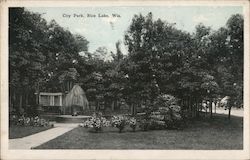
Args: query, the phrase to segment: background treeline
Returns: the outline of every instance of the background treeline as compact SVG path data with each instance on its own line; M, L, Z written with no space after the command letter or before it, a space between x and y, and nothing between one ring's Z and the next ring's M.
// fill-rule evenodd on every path
M135 107L143 104L149 106L158 95L165 94L170 94L180 99L180 103L184 106L197 110L197 106L205 99L216 102L220 98L226 96L230 96L232 100L232 106L238 107L242 105L243 97L243 16L238 14L232 15L224 26L215 31L208 27L202 24L198 24L194 33L188 33L177 29L175 25L161 20L162 19L154 20L151 12L147 16L139 15L135 15L128 29L125 33L124 39L128 50L128 54L123 54L120 48L121 42L116 42L116 53L111 53L112 58L105 60L105 56L109 54L105 47L100 47L93 53L88 52L88 41L83 35L75 35L58 25L55 21L47 22L42 18L40 14L30 12L23 8L10 8L9 13L9 75L10 105L18 110L37 103L37 98L36 94L40 91L47 92L66 92L70 90L74 83L79 83L86 92L87 97L91 101L104 101L106 108L113 102L117 106L117 102L124 101L131 106Z

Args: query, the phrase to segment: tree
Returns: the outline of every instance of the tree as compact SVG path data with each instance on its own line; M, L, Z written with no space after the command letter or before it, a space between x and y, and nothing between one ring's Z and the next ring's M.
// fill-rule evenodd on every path
M86 53L88 51L88 47L89 41L84 37L82 35L76 34L75 36L74 34L75 42L76 44L79 52L85 51Z
M209 27L202 24L197 24L195 33L191 34L177 29L174 24L169 23L160 19L154 20L151 12L145 16L137 15L133 17L132 22L125 34L125 44L128 49L128 55L123 55L120 47L121 41L115 43L116 49L116 53L110 53L106 47L100 47L93 53L88 52L88 41L83 35L74 35L69 31L61 27L53 20L48 23L42 18L40 14L32 13L23 8L11 8L9 14L9 35L10 53L9 58L10 78L10 96L11 106L19 106L19 110L31 102L35 104L32 97L41 90L53 92L58 91L69 91L74 83L79 83L86 92L89 99L94 101L102 99L109 107L109 104L124 99L131 105L134 114L137 106L145 103L148 108L152 108L155 100L159 95L166 94L171 94L180 99L183 106L187 107L194 117L198 112L198 104L204 99L213 100L220 96L228 96L233 97L230 106L242 104L243 98L243 17L240 15L233 15L227 22L226 26L214 31ZM211 102L210 104L210 114L212 111Z
M53 19L48 25L48 35L49 33L48 40L48 44L46 44L47 48L46 54L46 71L49 76L47 78L47 87L46 87L48 91L69 91L73 87L73 83L78 81L78 79L80 76L86 74L85 67L85 62L84 58L78 53L83 52L88 52L88 42L83 36L79 35L73 35L70 31L66 30L57 24ZM69 79L62 80L63 75L69 72L69 68L76 69L76 72L81 75L76 77L78 78L69 80Z
M186 93L186 97L188 97L187 101L187 105L190 110L192 114L192 116L196 116L197 115L198 105L204 98L209 99L211 102L211 92L215 92L214 88L213 86L217 84L213 80L213 78L212 73L210 69L210 65L208 61L207 54L208 54L207 49L210 42L209 35L211 31L211 27L207 27L202 24L198 24L196 27L196 30L192 37L192 41L191 42L192 44L190 48L191 50L192 51L185 55L186 59L182 68L182 76L184 72L184 78L181 82L181 88L183 88L187 90L182 93ZM210 113L212 113L212 109L210 105Z
M94 53L92 54L93 58L106 61L110 61L111 59L111 57L109 53L108 54L108 49L105 47L98 47Z
M35 104L38 102L37 98L32 98L36 95L34 93L38 94L40 90L46 91L57 91L61 90L60 80L64 79L71 72L68 68L76 68L78 63L82 58L79 54L80 51L87 51L88 47L87 46L88 42L83 36L77 35L75 37L68 31L59 26L54 20L47 24L46 20L42 19L40 14L36 13L32 13L23 8L10 8L9 17L9 56L10 102L11 100L10 106L17 106L17 96L19 100L19 104L17 110L21 111L23 105L25 109L28 104Z
M153 56L152 51L153 44L152 43L153 35L152 37L153 27L152 29L153 25L152 15L150 12L146 17L144 17L142 15L138 15L140 16L135 15L129 28L125 36L125 42L128 47L128 60L129 64L126 71L128 75L130 83L131 94L130 99L133 99L130 101L137 101L137 103L146 99L151 99L151 97L149 97L150 93L150 84L153 78L154 73L152 73L152 69L150 63L147 62L152 61Z
M238 105L240 106L243 102L243 65L244 57L243 59L244 53L244 36L243 38L244 21L243 16L239 14L235 14L237 15L232 15L227 22L228 34L229 38L229 42L228 44L230 49L229 54L230 59L228 61L227 67L228 66L230 71L233 76L233 81L231 84L233 87L234 94L231 96L236 98L233 101L236 103L233 105Z
M231 97L228 109L229 109L229 119L230 117L231 106L241 106L243 102L243 50L244 46L243 39L243 19L242 15L237 14L231 16L227 22L226 26L221 28L210 36L211 42L210 49L210 60L214 66L213 70L215 71L215 77L221 89L220 96L227 96Z
M46 29L47 29L46 20L42 19L40 14L33 14L27 11L23 8L10 8L9 17L9 60L10 96L11 103L9 104L16 106L17 102L16 96L19 95L19 106L16 110L21 111L22 107L27 106L29 98L34 96L34 92L39 88L38 84L44 82L44 72L45 56L43 51L45 50L44 44L46 41L47 34ZM31 103L35 103L34 101Z
M127 63L125 71L128 75L130 83L129 87L132 98L136 101L145 101L149 100L149 104L153 104L154 99L161 93L170 93L177 94L176 89L177 85L176 79L179 75L178 69L182 66L182 60L183 56L189 49L189 42L191 39L190 35L175 28L174 25L160 20L154 21L152 17L152 13L150 13L144 17L141 15L135 15L129 28L125 36L125 42L128 47L128 52Z
M121 41L117 41L115 45L116 45L116 54L113 53L111 54L114 61L121 61L123 59L124 55L123 55L120 47L121 43Z

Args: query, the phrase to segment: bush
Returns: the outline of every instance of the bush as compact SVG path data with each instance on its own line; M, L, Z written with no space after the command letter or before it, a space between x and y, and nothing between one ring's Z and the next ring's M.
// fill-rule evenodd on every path
M92 128L93 128L95 132L99 132L103 130L101 129L104 127L110 126L110 122L107 120L105 119L107 118L102 117L102 114L100 113L94 113L92 117L88 120L87 120L81 124L80 125L81 127Z
M124 116L113 116L111 119L111 124L114 128L115 127L119 129L119 133L123 132L122 131L125 127L127 123L127 118Z
M94 115L88 120L84 122L79 125L80 127L93 128L95 132L103 131L102 130L103 127L107 127L111 126L119 129L119 133L121 133L128 124L132 129L134 132L135 130L137 125L137 121L136 118L132 117L133 118L129 118L125 116L120 115L118 116L113 116L111 117L111 121L109 121L105 118L101 116L103 115L99 113L94 113Z
M137 120L133 117L129 119L128 122L129 125L132 129L134 133L137 125Z
M33 117L25 117L24 115L20 116L12 115L10 117L10 125L26 126L36 126L41 127L52 126L52 128L54 124L45 119L41 118L37 116Z
M158 109L154 112L151 113L150 118L152 125L151 123L150 128L161 128L159 129L168 128L178 128L180 123L181 120L182 122L181 108L178 104L178 99L171 95L167 95L165 94L157 97L154 104ZM162 123L165 122L165 124ZM154 124L155 126L155 127L153 126Z

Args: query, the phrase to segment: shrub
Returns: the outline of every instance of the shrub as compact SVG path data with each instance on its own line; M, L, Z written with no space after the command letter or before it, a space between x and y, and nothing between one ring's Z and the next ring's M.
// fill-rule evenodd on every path
M124 116L120 116L122 115L118 116L113 116L111 119L111 124L114 128L115 127L119 129L119 133L123 132L122 131L125 127L127 123L127 118Z
M106 121L106 118L102 117L102 114L100 113L94 113L92 117L90 119L85 121L84 123L80 124L81 127L92 128L93 128L95 132L99 132L103 130L101 129L104 127L106 127L110 125L110 123L107 119Z
M154 120L153 124L154 123L157 127L152 127L155 128L164 128L164 126L167 128L178 128L180 123L180 121L182 121L181 111L181 107L178 104L178 99L171 95L167 95L165 94L157 97L154 104L157 106L158 110L150 115L150 118ZM162 122L165 122L165 125L162 124ZM157 124L158 123L160 124Z
M181 111L181 107L177 105L171 105L169 108L169 109L166 115L165 116L165 120L164 118L167 128L179 128L182 120Z
M34 117L25 117L24 115L20 116L13 115L11 116L10 117L10 125L26 126L34 126L41 127L52 126L52 128L54 124L53 124L47 120L39 117L38 116Z
M134 133L137 125L137 120L133 117L129 119L128 122L129 125L132 129Z

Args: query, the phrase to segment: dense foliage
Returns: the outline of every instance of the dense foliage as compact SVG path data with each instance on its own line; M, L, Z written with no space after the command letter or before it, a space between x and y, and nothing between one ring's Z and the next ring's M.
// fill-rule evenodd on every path
M111 106L119 109L119 102L126 102L132 109L135 114L137 106L144 105L146 109L153 109L156 103L162 103L160 95L170 94L179 99L179 105L185 108L191 108L191 114L195 113L199 104L204 99L216 102L218 98L226 96L232 97L231 106L240 106L243 102L243 19L242 15L232 15L223 27L215 31L208 27L198 23L195 33L188 33L177 29L175 25L161 20L162 19L154 20L151 12L147 16L139 15L135 15L124 37L128 51L128 55L123 55L120 48L121 42L116 43L116 53L111 53L112 57L107 57L108 53L107 49L101 46L93 53L88 53L88 41L83 35L75 35L58 25L55 21L47 22L42 18L40 14L30 12L23 8L10 8L9 17L9 71L10 105L20 112L28 106L37 104L37 97L35 97L39 91L58 92L67 92L72 88L74 83L80 84L85 91L88 99L99 104L103 103L105 109ZM194 105L196 108L192 109Z
M159 19L154 21L150 12L147 16L135 15L129 28L125 36L126 45L128 46L128 56L126 60L126 71L129 76L130 98L139 101L150 101L146 104L152 104L158 95L167 93L175 96L181 100L181 105L191 109L192 114L197 114L198 106L203 99L216 102L218 99L228 95L232 96L231 102L233 102L231 106L239 107L242 103L243 75L243 17L240 15L232 15L225 26L216 31L212 31L210 27L207 27L202 24L197 24L195 33L191 34L182 31L175 28L174 24L170 24ZM212 103L210 103L210 111L212 111Z

